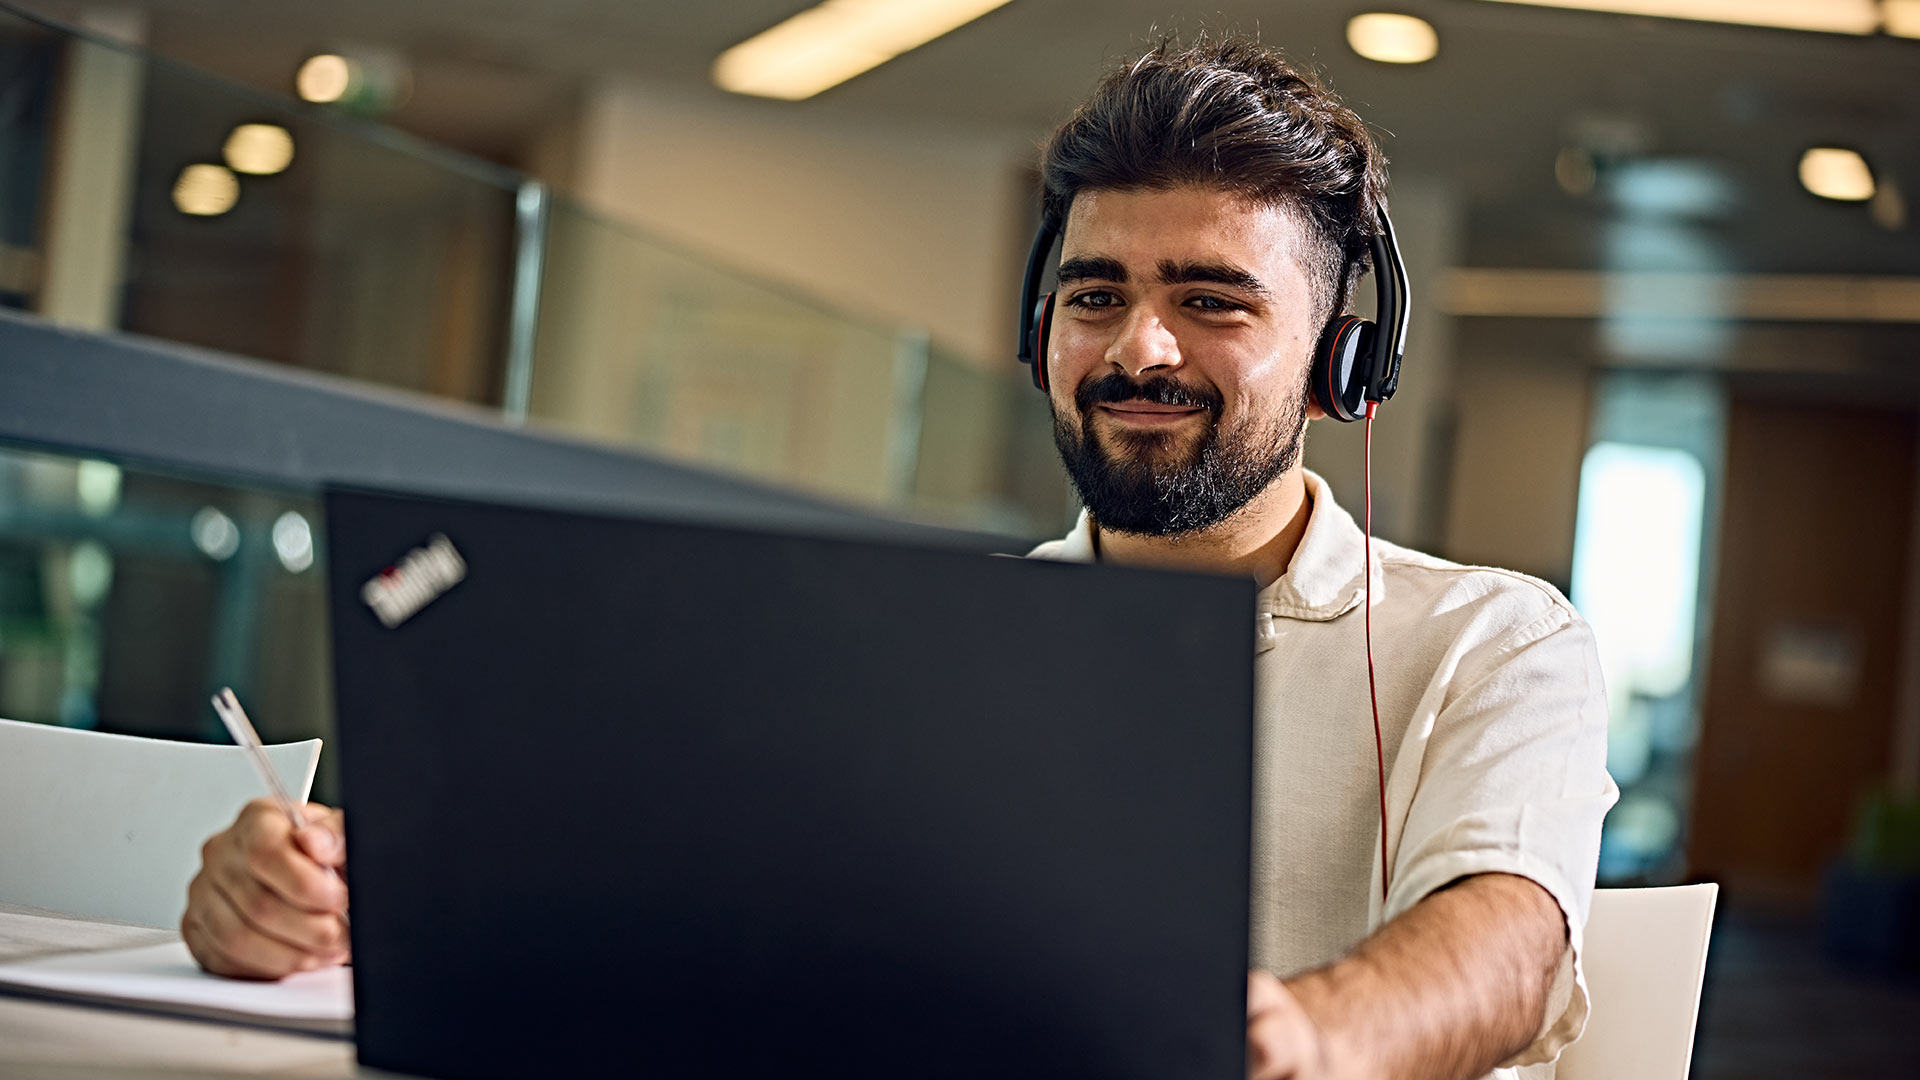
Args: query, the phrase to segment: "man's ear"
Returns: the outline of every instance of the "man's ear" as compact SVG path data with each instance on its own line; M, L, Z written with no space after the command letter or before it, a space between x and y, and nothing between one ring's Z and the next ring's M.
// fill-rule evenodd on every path
M1328 415L1318 402L1310 394L1306 407L1305 414L1309 421L1326 419Z

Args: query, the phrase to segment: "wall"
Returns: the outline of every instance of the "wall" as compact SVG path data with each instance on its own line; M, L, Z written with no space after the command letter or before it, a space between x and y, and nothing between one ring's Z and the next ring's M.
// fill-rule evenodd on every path
M1458 321L1458 359L1454 383L1451 458L1447 473L1441 553L1463 562L1506 567L1541 577L1564 588L1570 580L1580 465L1585 452L1590 409L1589 326L1568 320L1464 319Z
M722 99L717 93L678 97L625 81L601 83L583 97L571 191L589 207L722 262L784 282L854 314L925 330L934 341L982 362L1003 360L1008 352L1024 238L1018 235L1026 199L1020 176L1033 147L1022 134L892 127L857 127L819 121L801 104Z

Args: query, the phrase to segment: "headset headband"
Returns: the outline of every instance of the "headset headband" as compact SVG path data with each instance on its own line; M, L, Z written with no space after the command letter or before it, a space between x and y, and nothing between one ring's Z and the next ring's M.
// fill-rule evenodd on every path
M1373 272L1377 298L1376 320L1378 325L1367 383L1367 398L1378 403L1387 400L1395 391L1406 342L1410 296L1408 277L1389 215L1383 206L1376 211L1380 230L1370 238L1374 259Z
M1034 327L1040 284L1045 272L1045 264L1061 231L1061 220L1053 214L1043 213L1041 223L1028 258L1024 276L1020 307L1020 334L1017 356L1023 362L1044 364L1045 360L1034 356Z

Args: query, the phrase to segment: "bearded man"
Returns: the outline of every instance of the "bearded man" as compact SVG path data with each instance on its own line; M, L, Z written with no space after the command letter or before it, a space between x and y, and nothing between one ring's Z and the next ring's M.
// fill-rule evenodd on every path
M1248 1032L1249 1075L1257 1078L1550 1076L1557 1052L1580 1033L1589 1007L1579 959L1603 816L1618 794L1604 767L1607 708L1591 633L1557 590L1517 573L1458 565L1366 538L1323 481L1300 465L1307 421L1327 416L1309 388L1317 342L1348 301L1385 221L1385 162L1359 117L1273 50L1232 38L1159 48L1108 75L1045 145L1043 214L1062 231L1058 287L1036 359L1051 400L1057 447L1086 508L1072 534L1033 550L1032 557L1142 564L1245 576L1257 581L1255 852ZM1369 578L1378 666L1377 744L1364 628ZM1154 626L1141 625L1137 671L1152 678Z
M1256 808L1248 1030L1249 1076L1266 1078L1394 1078L1551 1077L1554 1056L1581 1031L1589 1008L1579 959L1603 816L1618 794L1604 769L1606 705L1590 631L1556 590L1521 574L1460 566L1383 542L1374 546L1300 459L1307 422L1325 415L1307 389L1317 342L1364 272L1386 209L1384 160L1357 115L1270 50L1242 39L1162 47L1109 74L1045 147L1045 213L1061 227L1060 286L1041 355L1062 459L1087 508L1072 534L1034 550L1034 557L1155 565L1250 577L1256 581ZM213 972L271 978L346 960L344 846L338 811L311 807L312 825L297 832L264 800L207 843L181 928L194 956ZM1371 592L1378 657L1378 749L1371 713L1363 603ZM1141 678L1179 678L1153 668L1155 626L1141 624L1131 668Z

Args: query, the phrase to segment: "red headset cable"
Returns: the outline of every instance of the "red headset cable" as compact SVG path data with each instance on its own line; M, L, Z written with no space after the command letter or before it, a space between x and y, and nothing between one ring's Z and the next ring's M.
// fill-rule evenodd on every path
M1365 411L1365 495L1364 510L1365 540L1363 573L1365 582L1364 615L1369 692L1372 710L1379 789L1381 881L1383 912L1387 900L1388 880L1386 785L1383 744L1379 714L1371 631L1372 593L1372 480L1371 467L1373 422L1379 402L1368 400Z

